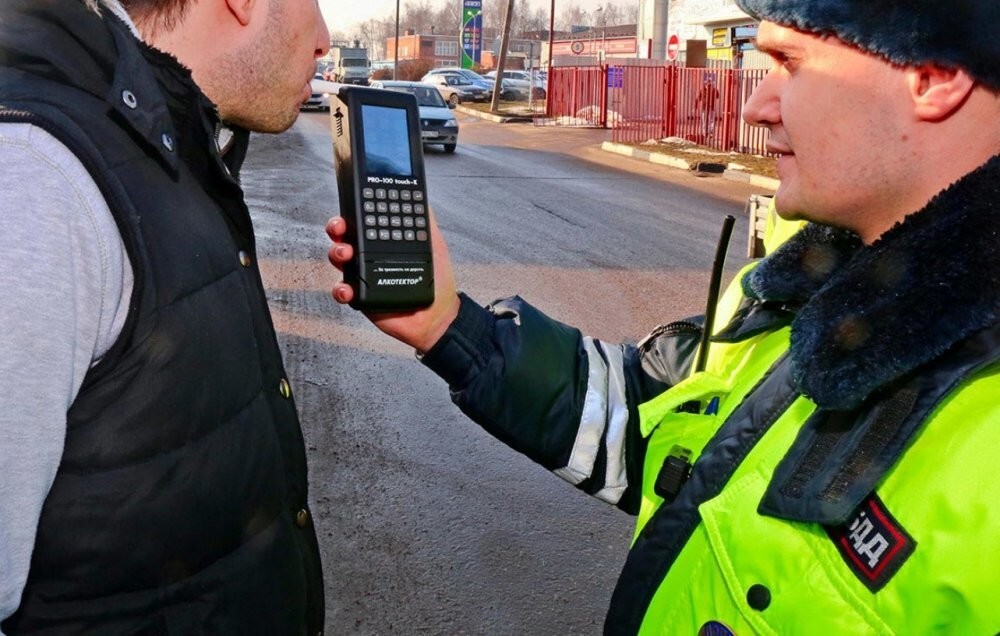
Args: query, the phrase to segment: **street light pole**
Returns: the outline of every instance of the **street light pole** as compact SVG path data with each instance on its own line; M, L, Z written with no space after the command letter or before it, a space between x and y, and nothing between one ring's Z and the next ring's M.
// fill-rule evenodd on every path
M551 0L550 7L550 26L548 36L548 48L546 70L547 73L551 73L552 61L552 52L554 40L554 20L555 0Z
M392 79L397 80L398 55L399 43L399 0L396 0L395 27L394 54L393 72Z
M601 48L597 55L598 63L603 64L605 55L604 50L604 24L606 23L606 19L604 16L604 10L603 6L599 6L594 10L595 18L598 12L600 12L602 24L602 33ZM594 44L593 40L596 40L596 34L593 32L594 28L592 25L591 29L592 37L591 52L593 52Z

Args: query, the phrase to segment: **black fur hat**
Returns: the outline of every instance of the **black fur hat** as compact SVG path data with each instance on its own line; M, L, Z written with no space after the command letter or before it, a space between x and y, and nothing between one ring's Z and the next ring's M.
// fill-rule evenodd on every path
M834 35L841 40L902 65L930 62L964 69L981 82L995 89L1000 89L1000 0L736 0L742 9L758 20L765 20L809 32Z

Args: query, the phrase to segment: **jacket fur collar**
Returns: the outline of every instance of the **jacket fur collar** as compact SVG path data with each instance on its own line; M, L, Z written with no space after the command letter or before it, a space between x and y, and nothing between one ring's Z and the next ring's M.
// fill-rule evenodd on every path
M834 410L854 409L873 393L941 355L964 338L996 322L1000 308L1000 154L936 196L921 210L907 217L869 246L863 246L854 233L810 224L764 260L742 280L745 294L755 300L778 303L797 311L792 323L790 352L796 387L819 405Z

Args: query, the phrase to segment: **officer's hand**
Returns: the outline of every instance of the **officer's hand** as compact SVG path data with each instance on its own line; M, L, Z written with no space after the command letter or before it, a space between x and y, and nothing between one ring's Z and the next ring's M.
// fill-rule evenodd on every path
M429 350L440 338L457 315L459 303L452 269L446 245L438 229L433 214L429 212L429 229L431 233L434 269L434 303L427 308L405 313L369 313L365 314L380 330L423 353ZM353 246L344 242L346 223L342 217L332 217L326 225L326 231L333 243L328 252L329 261L339 270L353 257ZM342 304L348 304L354 297L354 290L343 281L334 285L332 291L333 299Z

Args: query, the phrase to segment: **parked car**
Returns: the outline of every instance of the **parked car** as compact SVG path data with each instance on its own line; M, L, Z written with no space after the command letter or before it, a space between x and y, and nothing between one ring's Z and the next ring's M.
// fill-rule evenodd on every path
M528 101L528 88L516 82L506 79L501 79L501 92L500 96L501 100L510 101Z
M484 88L457 74L441 74L429 76L425 75L426 83L437 87L442 96L450 105L455 106L462 102L469 101L488 101L487 93Z
M489 101L492 97L494 83L492 79L486 78L471 70L457 67L443 67L430 70L425 75L420 81L426 83L436 84L436 77L443 75L458 75L483 88L486 92L484 101Z
M510 83L512 87L522 90L526 96L533 87L533 95L535 99L545 99L546 95L546 89L537 80L532 82L530 74L525 71L512 70L512 71L505 70L503 74L504 81ZM486 74L487 78L496 78L496 71L491 71Z
M455 106L445 102L437 87L426 83L408 81L374 80L369 85L374 88L410 93L416 97L419 110L422 140L424 145L441 144L446 153L453 153L457 146L459 128L457 120L451 110Z
M310 96L300 107L300 109L314 108L318 110L329 110L329 94L319 89L316 84L316 80L324 81L322 73L316 73L313 78L312 87L312 92Z
M543 87L548 92L548 72L544 70L534 70L531 74L534 78L533 82L535 86L539 86Z

